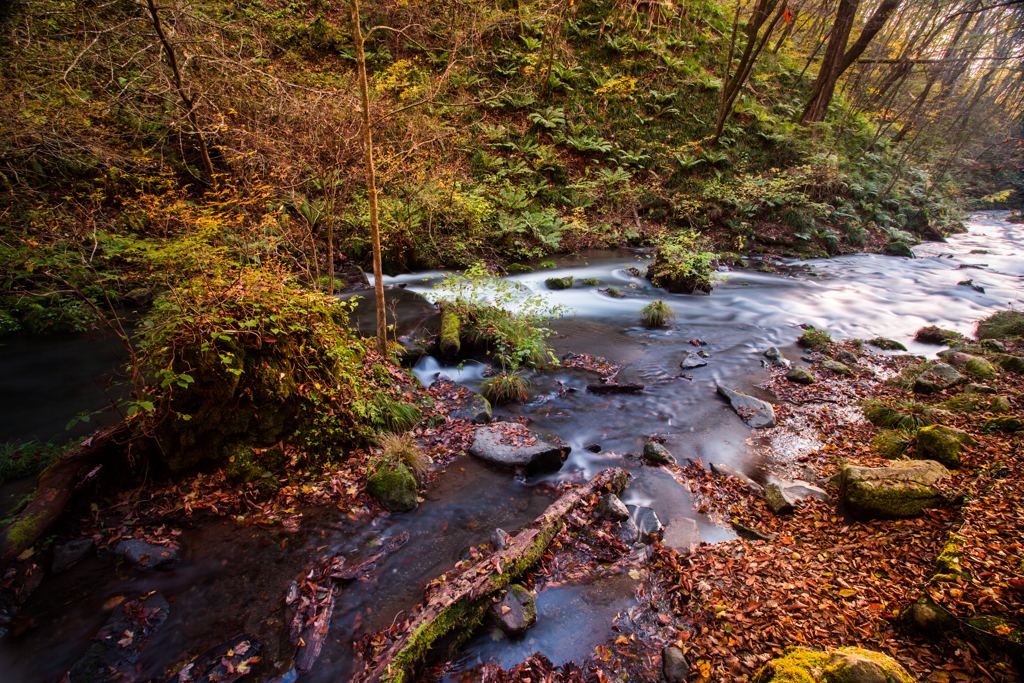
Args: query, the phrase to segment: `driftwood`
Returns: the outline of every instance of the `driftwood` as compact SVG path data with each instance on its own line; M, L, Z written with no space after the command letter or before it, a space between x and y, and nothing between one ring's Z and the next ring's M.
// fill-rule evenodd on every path
M79 475L83 469L92 468L106 452L125 444L130 434L130 426L122 422L97 432L88 438L75 450L64 455L40 475L34 497L21 513L0 532L0 568L10 564L23 552L32 546L36 541L60 515L73 494Z
M637 383L620 384L612 383L604 384L588 384L587 391L596 394L613 394L638 393L644 389L644 385Z
M405 634L394 642L358 680L362 683L399 683L408 680L410 669L421 661L434 642L456 628L468 631L480 621L489 603L488 597L505 587L539 560L574 508L607 488L619 494L625 485L628 474L622 468L611 468L603 471L583 486L570 490L548 507L543 514L509 540L505 548L479 560L429 599L419 613L406 627Z
M290 640L299 648L295 660L296 668L302 671L308 671L319 657L328 632L340 581L349 582L360 578L374 569L379 561L395 550L403 546L409 539L409 532L403 532L388 540L377 552L356 565L344 567L345 558L339 554L318 562L306 575L301 586L295 582L289 587L286 603L290 605L297 603L295 614L290 625Z

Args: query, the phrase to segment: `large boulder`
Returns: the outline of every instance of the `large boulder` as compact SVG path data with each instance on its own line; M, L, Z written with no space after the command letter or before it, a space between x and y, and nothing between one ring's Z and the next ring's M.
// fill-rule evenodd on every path
M532 471L556 471L560 469L571 449L566 443L557 437L535 433L516 423L499 422L477 429L470 451L472 455L493 465L506 468L520 467Z
M940 362L936 362L916 379L913 387L915 392L928 394L950 389L967 381L958 371L948 364Z
M948 470L937 462L930 460L892 461L889 466L876 468L847 466L842 469L839 476L839 485L842 500L851 513L863 519L916 517L926 509L938 506L944 501L944 497L936 488L936 484L949 476Z
M490 611L492 619L506 635L512 637L522 635L537 619L537 612L535 598L529 591L520 585L512 584L498 602L493 604Z
M415 508L418 503L417 484L414 476L404 465L400 464L390 468L383 468L368 478L366 486L367 492L379 501L383 506L392 511L397 512L409 511Z
M973 438L965 432L954 428L936 424L923 427L916 433L916 453L921 458L937 461L945 467L955 469L960 467L961 461L960 455L963 446L969 446L975 443Z
M787 650L785 655L769 662L752 676L751 683L912 683L914 679L897 661L887 655L847 646L836 650L831 654L802 647L795 647Z
M774 410L771 404L743 393L729 389L723 386L718 386L718 393L730 401L731 406L746 423L753 428L769 428L777 425Z

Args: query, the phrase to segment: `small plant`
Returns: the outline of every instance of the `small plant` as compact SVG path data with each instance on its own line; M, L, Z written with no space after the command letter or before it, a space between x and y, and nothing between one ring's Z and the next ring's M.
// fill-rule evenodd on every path
M613 286L609 286L606 291L608 295L614 298L621 298L625 296L623 292L617 288Z
M498 405L522 401L527 398L526 390L528 386L528 382L518 370L510 372L503 372L482 382L481 389L483 396L493 404Z
M651 303L640 310L639 315L642 319L645 326L649 328L663 327L676 318L676 315L672 308L662 300L658 300Z
M598 286L602 283L596 278L586 278L582 280L583 284L590 286Z
M806 348L813 350L824 350L830 347L833 341L829 332L825 330L820 330L811 326L807 328L798 340L798 344Z
M378 444L382 451L381 457L376 467L388 462L389 467L397 463L401 463L411 471L418 483L422 484L429 473L431 462L430 458L424 452L411 432L406 432L401 434L385 433L379 437Z
M556 267L555 261L546 260L539 263L538 266L539 269L552 269Z
M26 442L9 442L0 446L0 484L39 473L57 460L64 449L50 442L41 442L33 440Z
M915 431L922 427L936 423L937 412L926 405L912 401L900 402L891 405L877 400L873 400L866 403L864 409L865 417L877 426L889 429L896 429L908 431Z
M409 430L421 420L421 412L416 406L399 402L384 400L379 403L380 413L373 421L380 427L394 433L399 433Z
M977 338L982 339L997 339L1024 336L1024 311L1009 309L992 314L979 322L977 328Z

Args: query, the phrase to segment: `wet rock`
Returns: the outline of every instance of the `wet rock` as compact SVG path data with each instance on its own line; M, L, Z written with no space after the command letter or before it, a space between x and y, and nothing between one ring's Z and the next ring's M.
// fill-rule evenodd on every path
M786 374L786 379L791 382L808 385L813 383L815 381L810 372L802 368L793 368Z
M927 596L922 596L909 607L903 615L908 625L916 629L926 636L935 636L957 627L957 621L946 609L936 604Z
M696 353L690 351L680 363L679 365L681 369L691 369L705 366L708 364L706 360Z
M501 550L507 547L510 537L510 535L501 528L496 528L490 537L489 541L491 548L495 551Z
M950 365L940 362L935 362L932 366L916 379L913 387L915 392L929 394L949 389L965 382L965 378Z
M761 494L764 490L762 486L744 474L722 463L712 463L710 467L711 471L719 476L728 477L733 477L741 481L756 494Z
M601 452L601 445L594 443L596 444L590 444L584 447L583 449L593 453L597 453Z
M54 573L60 572L68 568L83 558L93 549L94 543L93 538L74 540L62 545L55 546L53 550L53 556L51 568Z
M985 293L984 287L975 283L974 283L973 279L968 279L957 282L958 286L966 286L971 288L980 293Z
M533 272L533 268L529 266L517 263L512 263L507 266L506 271L508 275L516 275L528 273Z
M963 368L965 374L976 379L988 380L995 379L998 374L997 367L985 359L980 357L971 357L965 364Z
M661 544L672 548L683 555L687 555L695 551L702 541L698 526L695 520L687 518L678 518L671 520L665 528Z
M763 354L767 359L771 361L773 365L777 367L790 368L792 365L791 361L785 358L781 352L774 346L768 348Z
M697 355L702 358L706 359L710 357L710 355L706 350L702 349L701 349L697 351Z
M572 287L574 279L573 276L567 276L563 277L556 277L548 278L544 281L547 287L552 290L564 290Z
M587 384L587 392L601 395L606 394L628 394L639 393L645 388L645 384L633 383L621 384L611 382L600 384Z
M846 466L840 472L839 486L842 500L853 515L862 519L885 519L917 517L926 509L938 506L944 502L944 498L934 485L951 475L940 463L930 460L893 461L888 467L877 468Z
M906 243L899 241L893 241L885 245L884 250L884 254L914 259L915 255L911 248Z
M595 513L598 518L622 522L628 520L630 516L628 508L625 505L615 494L609 493L600 500L595 508Z
M145 288L131 290L124 298L124 303L129 306L142 308L151 305L155 297L154 293L151 289Z
M542 435L528 430L517 424L504 422L500 422L477 429L470 452L474 456L494 465L507 468L521 467L533 471L556 471L560 469L571 449L564 441L553 436Z
M974 439L968 434L960 430L939 424L935 424L920 428L916 434L916 453L919 458L933 460L948 468L959 469L961 462L960 454L963 446L969 446L975 443Z
M99 683L118 679L130 675L135 664L153 634L167 618L169 613L169 604L161 594L153 593L147 596L127 601L118 606L94 638L92 644L84 655L72 666L67 675L73 683Z
M243 633L209 649L184 666L180 672L164 683L179 683L186 680L198 683L233 683L247 674L251 669L251 665L259 661L260 644L256 637L249 633Z
M645 445L643 453L644 459L653 464L670 464L675 462L674 458L665 446L657 442L650 442Z
M507 636L512 637L522 635L537 619L537 614L535 598L528 590L517 584L513 584L508 589L499 602L493 604L490 609L491 618Z
M122 556L136 566L150 568L158 568L172 564L181 559L179 550L172 548L148 543L134 539L126 539L119 542L114 549L115 553Z
M906 352L908 350L906 346L897 341L881 337L877 337L867 341L868 344L882 350L897 350Z
M732 520L731 525L739 537L747 540L756 541L764 541L769 542L774 540L774 534L765 533L753 528L744 525Z
M843 349L836 354L835 360L847 365L856 365L859 361L858 357L850 351Z
M851 374L851 371L849 367L843 363L831 359L827 359L821 362L821 368L828 370L837 375L843 376L847 376Z
M645 507L637 507L633 516L633 520L639 532L639 539L642 543L649 544L657 540L660 536L664 528L662 523L653 509Z
M486 424L490 422L492 418L492 408L490 402L484 397L477 394L473 394L468 403L450 414L454 418L468 419L475 424Z
M418 504L417 484L414 475L403 465L399 464L389 469L382 469L371 476L367 479L366 488L367 492L376 499L386 508L394 512L403 512L413 510Z
M686 661L683 651L678 647L674 645L664 646L662 653L662 672L667 683L684 683L689 676L689 667Z
M624 544L629 545L636 543L639 537L639 530L632 520L628 519L622 522L621 522L615 532L616 537Z
M718 386L718 393L730 401L731 405L738 415L752 428L768 428L776 426L774 410L771 404L743 393L729 389L723 386Z
M355 264L347 264L335 270L336 278L335 287L338 292L356 291L370 288L369 281L362 268Z
M799 480L789 481L785 479L768 484L765 488L765 500L772 512L777 515L788 514L794 510L797 503L807 499L813 498L827 502L831 500L830 496L822 489L808 482Z
M987 418L981 430L986 433L1014 433L1024 431L1024 421L1017 417L1011 416L1005 416L1001 417Z

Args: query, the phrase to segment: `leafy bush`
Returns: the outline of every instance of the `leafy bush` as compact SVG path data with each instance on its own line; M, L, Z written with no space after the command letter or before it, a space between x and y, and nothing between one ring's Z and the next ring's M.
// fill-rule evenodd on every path
M713 262L717 256L711 252L707 240L694 231L684 231L666 240L657 250L654 261L647 269L646 277L655 285L674 293L710 293L713 270Z

